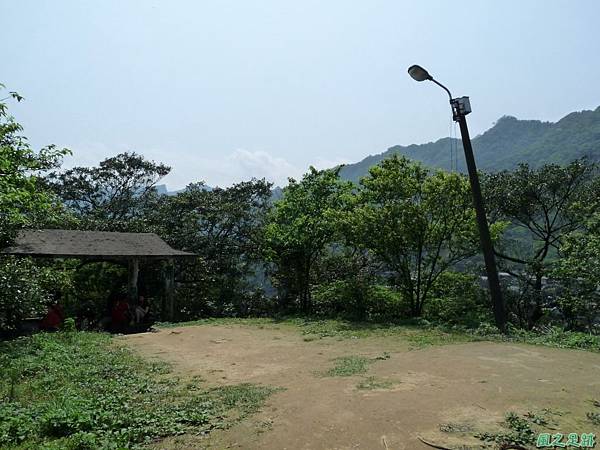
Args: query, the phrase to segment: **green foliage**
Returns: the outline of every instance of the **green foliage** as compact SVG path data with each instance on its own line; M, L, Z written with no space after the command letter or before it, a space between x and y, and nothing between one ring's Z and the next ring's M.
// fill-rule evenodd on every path
M67 289L70 284L69 274L56 270L50 265L36 264L33 260L29 259L5 256L0 258L0 331L15 330L23 319L30 317L39 317L46 312L46 303L51 300L52 294L63 289Z
M179 315L183 320L203 316L240 315L262 314L271 307L269 302L256 286L262 282L261 257L265 218L270 206L269 198L271 184L262 179L238 183L226 189L217 188L210 190L200 183L190 185L183 191L174 196L161 196L146 212L146 216L153 229L171 245L197 254L199 258L183 262L178 266L177 277L181 284L177 294Z
M513 248L511 252L499 251L500 261L504 269L519 276L522 287L521 291L523 298L513 304L521 307L509 310L513 320L531 329L542 314L542 278L548 274L553 258L560 249L565 236L583 228L586 218L600 208L600 201L597 196L598 174L597 166L584 160L577 160L564 167L556 165L545 165L535 170L524 164L520 164L518 168L511 172L506 171L487 175L484 179L484 190L492 216L509 221L513 227L522 229L529 237L532 244L529 249L514 242L501 242L501 246Z
M384 285L372 284L358 278L352 278L348 280L341 280L320 284L313 289L314 311L317 315L333 317L341 317L353 320L368 321L388 321L401 320L409 315L408 305L400 293Z
M585 232L574 232L567 236L561 250L561 258L557 261L552 275L560 280L564 288L559 298L559 304L570 328L577 329L585 329L591 333L598 333L598 325L595 321L598 315L598 308L600 304L600 293L598 289L598 282L600 278L600 214L596 214L586 224Z
M424 317L437 323L452 325L456 324L471 327L476 327L482 322L493 320L490 313L491 307L484 291L479 287L477 277L471 274L460 273L447 271L441 274L432 286L431 297L425 308Z
M63 156L70 153L66 150L59 150L52 146L46 147L37 152L31 149L25 137L21 136L22 127L9 115L6 103L3 98L0 102L0 248L6 247L12 241L16 235L17 230L26 227L47 226L56 222L61 215L62 211L54 196L41 184L39 176L45 172L59 165ZM20 102L23 98L12 91L9 96ZM0 84L0 91L5 87Z
M466 179L460 175L437 172L433 174L428 170L403 158L393 157L370 169L370 175L362 180L356 208L348 214L346 224L350 238L355 245L369 250L387 266L395 275L394 281L409 303L411 316L420 316L437 278L448 268L474 254L478 248L478 237L469 185Z
M98 167L77 167L63 171L54 172L47 177L47 183L69 208L81 221L79 226L86 229L112 231L146 231L142 213L147 204L156 196L155 185L170 172L170 167L163 164L147 160L142 156L135 153L123 153L101 161Z
M283 190L283 198L276 202L268 220L266 231L266 257L273 265L273 274L274 282L280 290L280 298L284 304L299 300L301 310L308 313L312 307L312 302L310 286L315 276L315 266L326 250L333 244L341 240L338 218L341 212L347 209L351 199L352 184L339 181L337 171L327 170L319 171L311 167L309 172L299 181L291 179L288 185Z
M102 448L134 448L162 437L190 432L200 433L227 426L234 420L230 413L236 409L238 418L256 411L274 389L246 384L212 389L198 388L194 383L185 385L170 377L164 377L170 371L163 365L147 363L112 342L108 336L94 333L55 333L38 335L0 344L0 447L19 445L23 448L97 449Z

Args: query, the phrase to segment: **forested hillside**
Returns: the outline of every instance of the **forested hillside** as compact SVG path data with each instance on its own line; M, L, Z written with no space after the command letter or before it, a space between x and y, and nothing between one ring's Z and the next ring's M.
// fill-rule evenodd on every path
M519 163L524 162L536 167L549 163L566 164L575 159L587 157L592 161L600 161L600 106L593 111L573 112L555 123L532 120L520 120L511 116L505 116L499 119L492 128L472 139L479 169L492 172L507 169L514 169ZM393 146L383 153L370 156L357 163L344 166L340 173L340 177L354 181L367 174L370 167L395 154L403 155L411 159L420 161L428 166L447 170L451 170L451 152L457 148L458 156L455 160L459 171L466 171L462 154L462 145L459 139L444 138L437 141L419 145Z

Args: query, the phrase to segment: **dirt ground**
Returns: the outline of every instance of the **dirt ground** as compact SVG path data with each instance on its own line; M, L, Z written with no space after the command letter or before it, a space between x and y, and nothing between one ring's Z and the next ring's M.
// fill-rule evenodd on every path
M285 388L271 396L260 412L224 431L217 431L208 438L182 437L165 440L157 448L180 449L194 448L285 449L361 449L408 450L429 448L418 439L453 448L479 448L482 442L472 436L478 432L497 431L507 411L538 412L550 407L557 422L547 432L600 432L585 417L585 413L594 409L590 399L600 399L600 354L535 346L480 342L435 346L413 350L403 338L385 337L354 339L325 338L309 341L292 327L262 328L238 325L200 326L163 329L158 332L124 337L125 342L145 357L160 358L172 363L176 372L183 376L201 376L210 384L258 383ZM373 359L366 374L346 377L325 377L321 374L334 365L333 359L344 356L362 356ZM371 389L360 389L357 385L371 381Z

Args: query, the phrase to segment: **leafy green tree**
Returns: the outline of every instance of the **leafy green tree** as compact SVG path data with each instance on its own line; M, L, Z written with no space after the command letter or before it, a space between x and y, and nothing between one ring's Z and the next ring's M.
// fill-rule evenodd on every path
M597 214L588 221L584 230L575 232L565 236L560 251L560 257L555 265L552 275L562 282L564 289L558 299L562 311L571 328L577 328L583 326L589 333L597 333L600 329L597 321L600 311L600 214Z
M276 202L268 220L266 231L266 257L273 265L275 283L280 290L283 303L298 299L302 311L310 312L312 304L311 297L311 283L314 279L317 261L331 245L341 240L340 236L339 219L340 215L350 204L352 184L339 179L338 170L318 170L312 167L299 182L291 178L288 185L283 190L283 197Z
M15 92L10 92L8 97L0 99L0 249L11 244L19 229L26 228L56 226L64 216L64 211L54 195L46 189L40 177L44 172L58 167L67 150L58 150L52 145L35 152L21 133L23 129L9 114L6 101L12 98L18 102L24 99ZM60 275L47 268L38 266L30 260L4 256L0 258L0 330L14 329L23 318L42 311L50 289L57 288L55 275Z
M21 135L22 127L8 114L8 107L5 101L12 98L20 102L23 98L14 92L10 92L8 97L0 100L0 248L4 247L10 243L19 228L50 225L60 215L61 209L52 193L45 189L39 177L43 172L57 167L68 150L59 150L52 146L46 147L37 152L31 149L26 138Z
M146 216L148 222L156 232L174 247L184 249L200 256L197 260L184 262L177 277L189 287L185 301L181 290L181 304L190 317L199 314L250 314L251 305L244 305L251 281L256 281L259 271L265 217L270 205L270 184L263 179L237 183L226 189L219 188L209 189L202 183L191 184L186 189L174 196L160 196L155 204L150 204Z
M170 172L170 168L164 164L146 160L143 156L133 153L122 153L104 160L96 167L76 167L65 171L52 173L48 178L48 183L73 213L81 219L82 228L112 231L144 231L144 224L140 222L145 207L156 194L155 185Z
M587 217L599 210L597 166L584 160L576 160L565 166L550 164L537 169L531 169L527 164L522 164L512 172L506 171L486 175L483 182L485 194L492 217L510 222L513 230L505 236L517 236L503 240L497 253L504 270L518 277L524 287L522 293L526 304L523 310L525 324L530 328L542 314L542 282L562 245L565 236L583 228Z
M456 173L432 172L417 163L412 163L407 159L394 156L369 169L369 176L361 179L356 208L347 216L348 233L356 245L369 250L394 273L395 283L410 304L411 316L420 316L434 284L440 275L457 263L475 254L478 248L478 236L469 184L465 177Z

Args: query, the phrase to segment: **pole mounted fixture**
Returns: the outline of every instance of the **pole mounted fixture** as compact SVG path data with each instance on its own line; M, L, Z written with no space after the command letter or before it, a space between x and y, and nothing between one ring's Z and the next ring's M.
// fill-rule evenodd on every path
M409 75L416 81L431 81L445 90L448 94L453 116L453 120L459 123L464 151L479 231L482 250L484 257L489 287L494 313L496 325L502 332L506 332L506 310L500 286L493 246L490 234L473 151L466 120L466 116L471 112L471 105L468 97L454 98L448 88L433 78L428 71L418 65L411 65L408 70Z

